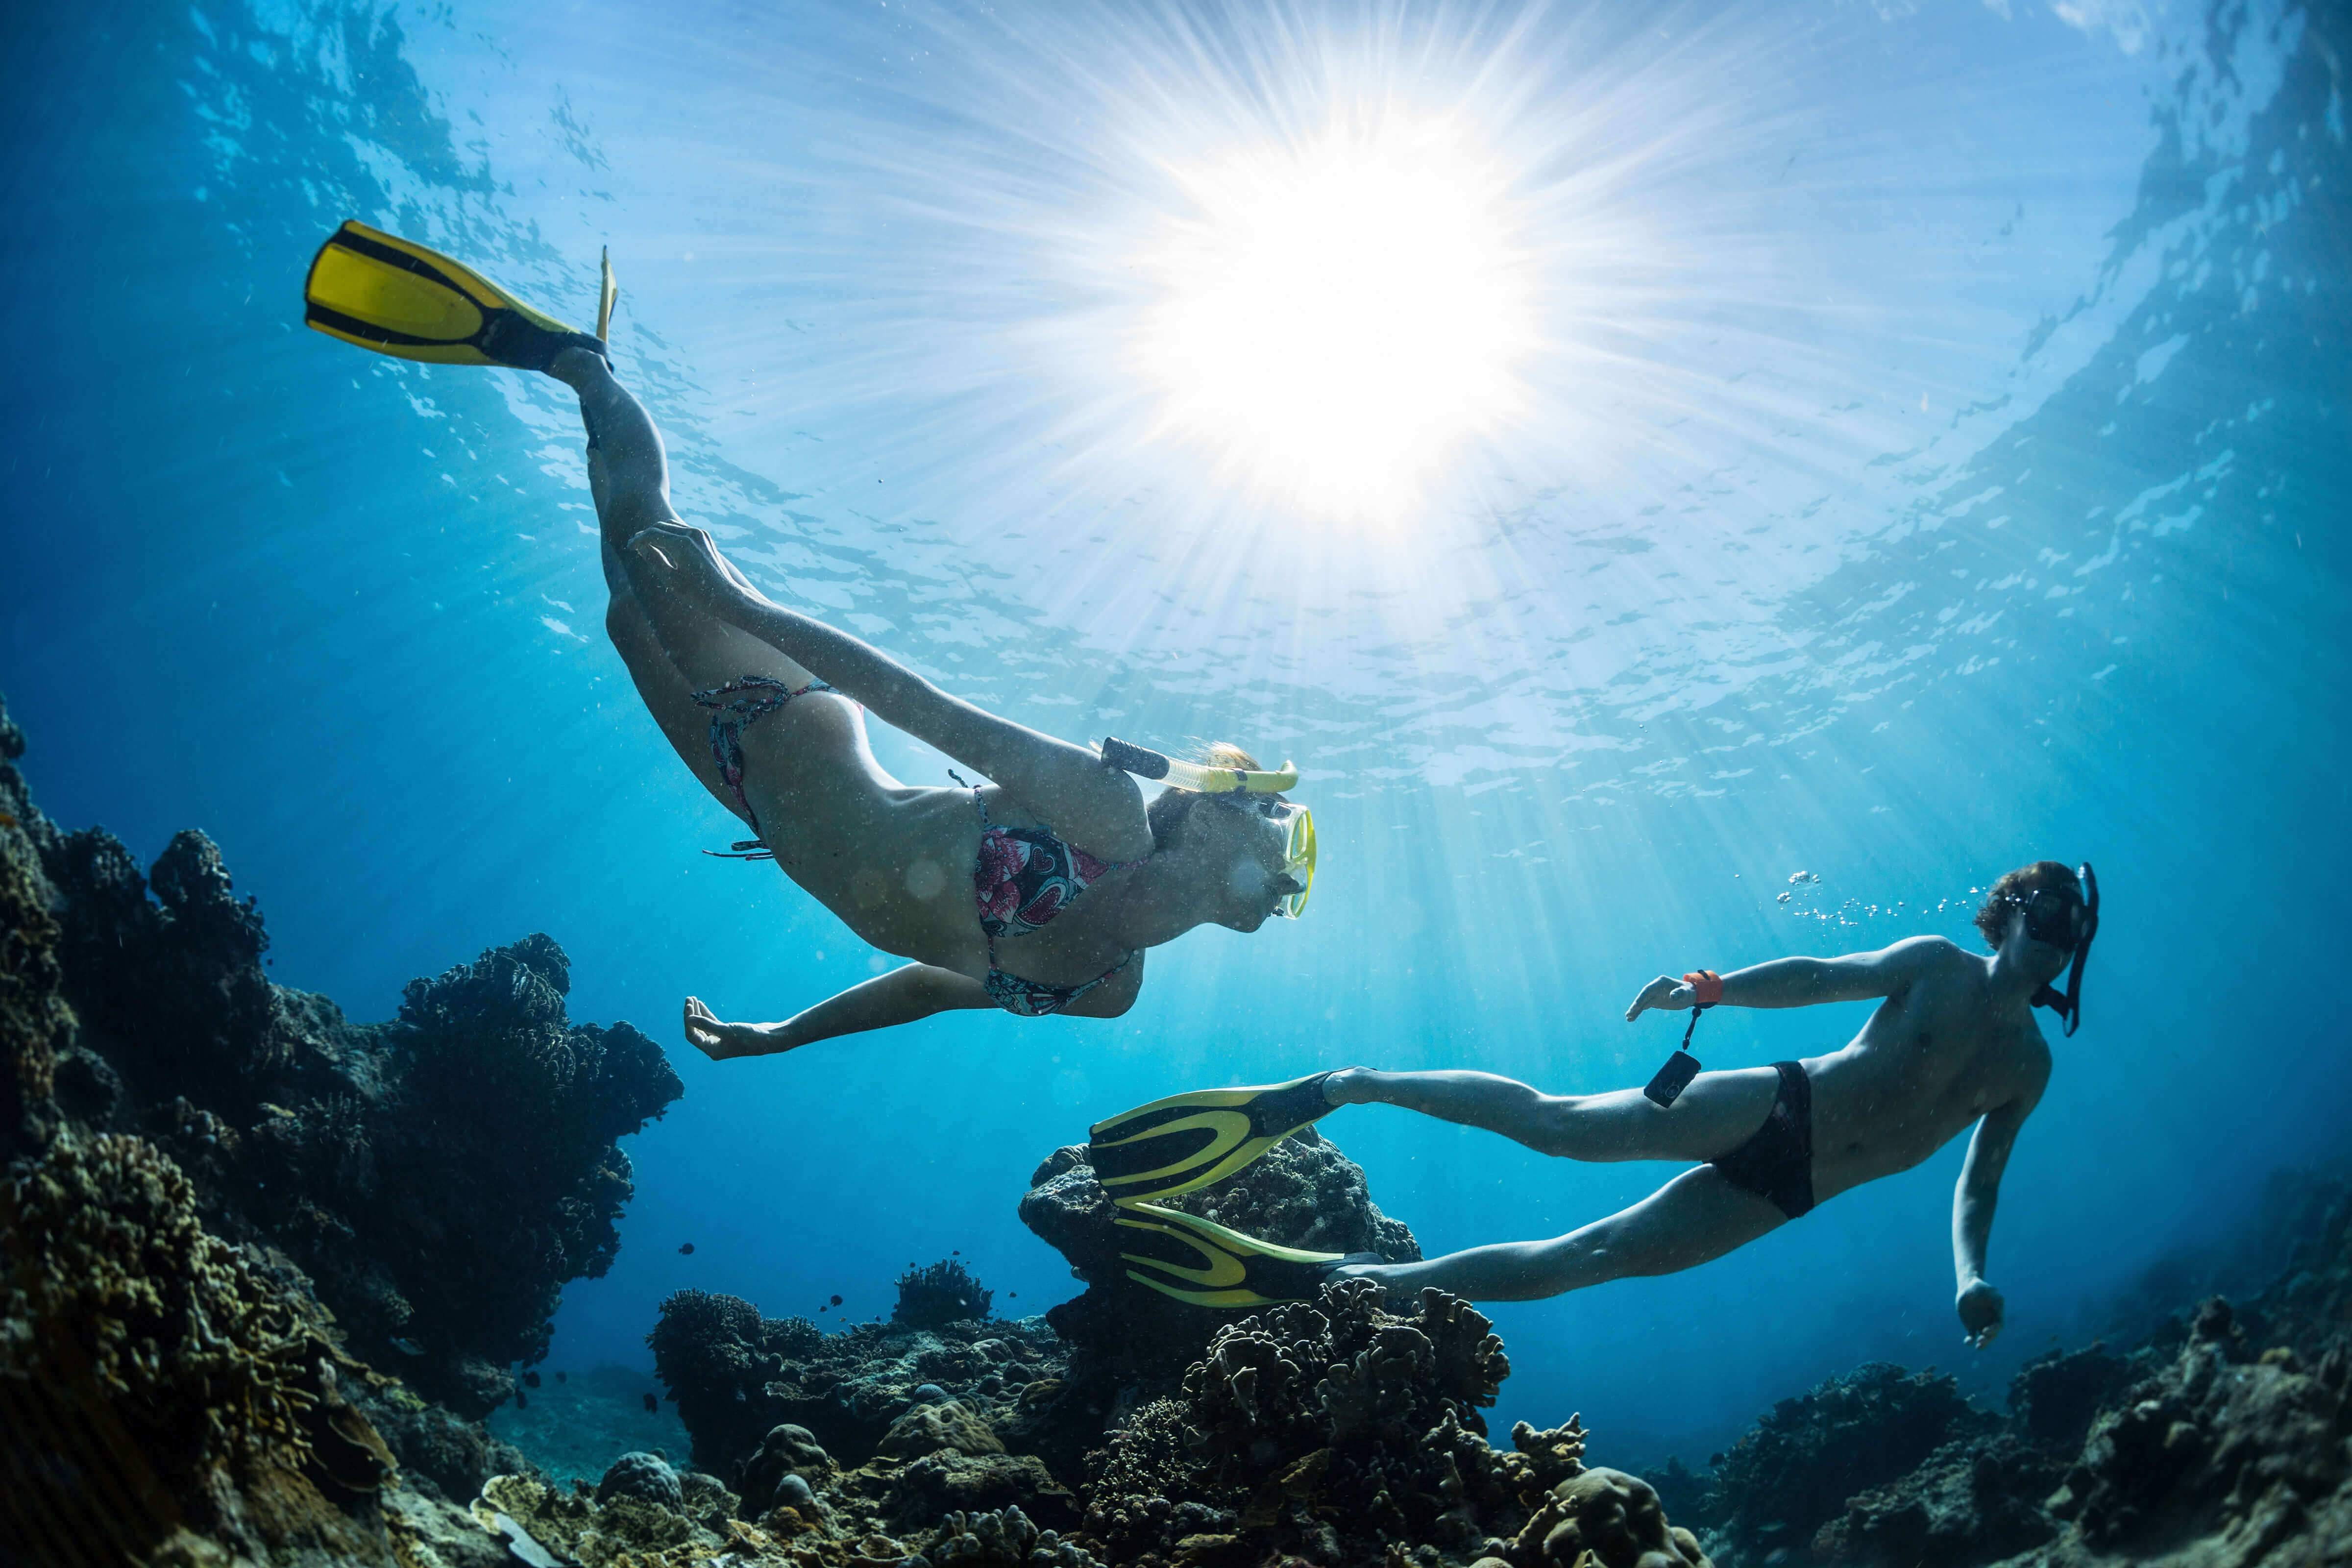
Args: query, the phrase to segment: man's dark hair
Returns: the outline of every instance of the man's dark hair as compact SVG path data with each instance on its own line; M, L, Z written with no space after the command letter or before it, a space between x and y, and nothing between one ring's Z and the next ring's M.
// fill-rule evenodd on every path
M2035 891L2051 890L2079 900L2082 892L2075 870L2063 863L2042 859L2003 874L1990 889L1987 899L1973 919L1989 947L1998 952L2012 917Z

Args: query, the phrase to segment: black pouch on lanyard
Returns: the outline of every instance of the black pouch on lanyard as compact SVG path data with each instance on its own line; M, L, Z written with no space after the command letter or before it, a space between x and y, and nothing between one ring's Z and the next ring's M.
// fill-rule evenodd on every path
M1670 1107L1701 1070L1701 1064L1687 1049L1703 1007L1694 1005L1682 1047L1674 1053L1644 1089L1644 1095L1661 1108Z

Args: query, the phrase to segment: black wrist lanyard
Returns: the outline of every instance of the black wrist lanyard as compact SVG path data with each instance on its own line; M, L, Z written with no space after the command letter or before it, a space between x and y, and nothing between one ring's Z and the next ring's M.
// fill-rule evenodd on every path
M1704 1005L1694 1005L1682 1046L1674 1053L1643 1090L1646 1097L1662 1108L1670 1107L1701 1070L1701 1064L1688 1050L1699 1016L1705 1010Z

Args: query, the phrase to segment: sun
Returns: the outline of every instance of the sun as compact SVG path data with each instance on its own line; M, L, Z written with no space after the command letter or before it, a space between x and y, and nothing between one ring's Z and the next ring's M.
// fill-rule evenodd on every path
M1412 507L1438 468L1474 437L1507 423L1527 402L1517 367L1537 345L1529 262L1516 241L1504 176L1447 123L1390 121L1370 131L1336 129L1305 144L1272 147L1171 172L1191 205L1135 263L1153 294L1135 339L1139 368L1161 398L1160 428L1204 444L1213 467L1321 515L1390 519Z

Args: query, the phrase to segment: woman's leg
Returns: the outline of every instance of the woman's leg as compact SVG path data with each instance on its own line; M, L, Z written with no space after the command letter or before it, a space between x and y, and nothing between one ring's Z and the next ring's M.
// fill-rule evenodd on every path
M1546 1154L1594 1162L1714 1159L1735 1149L1763 1124L1778 1092L1780 1076L1770 1068L1701 1073L1672 1107L1660 1108L1637 1089L1583 1096L1549 1096L1517 1080L1482 1072L1451 1070L1389 1072L1352 1067L1326 1079L1325 1096L1332 1104L1384 1103L1500 1133Z
M1770 1201L1735 1186L1712 1166L1702 1165L1682 1173L1648 1197L1622 1212L1552 1240L1482 1246L1416 1263L1351 1267L1343 1273L1410 1290L1432 1285L1475 1300L1519 1300L1549 1297L1623 1278L1662 1275L1680 1271L1725 1255L1785 1224L1787 1219Z
M575 348L558 356L551 372L578 393L590 440L587 459L592 493L599 515L601 555L609 595L605 628L649 712L680 757L714 797L740 817L745 813L721 775L709 746L711 712L695 701L695 692L757 673L799 688L813 677L767 644L679 605L655 585L644 600L631 571L627 541L647 526L677 517L669 499L666 456L658 431L644 409L595 355ZM648 602L665 614L648 614Z

